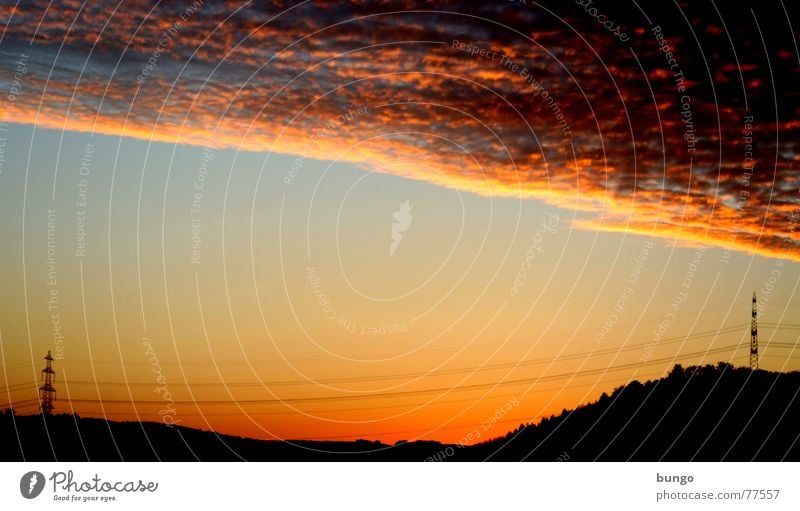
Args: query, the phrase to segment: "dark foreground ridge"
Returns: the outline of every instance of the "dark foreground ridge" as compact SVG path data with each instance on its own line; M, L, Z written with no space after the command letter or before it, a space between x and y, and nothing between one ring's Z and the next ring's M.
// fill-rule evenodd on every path
M367 461L520 461L626 461L719 461L800 461L800 373L755 372L724 363L686 368L677 365L667 377L643 383L633 381L592 403L518 428L503 437L471 447L429 441L401 442L391 445L365 440L352 442L270 441L250 439L152 422L115 422L64 414L47 417L3 414L0 420L0 460L5 461L237 461L297 461L310 460Z

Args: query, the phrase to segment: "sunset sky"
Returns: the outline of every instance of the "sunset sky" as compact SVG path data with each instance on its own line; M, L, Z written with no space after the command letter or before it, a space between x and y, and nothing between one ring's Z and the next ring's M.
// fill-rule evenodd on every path
M421 2L405 1L185 2L3 2L0 11L0 218L0 340L2 404L15 403L19 413L36 413L37 387L48 349L56 356L57 411L122 420L159 420L246 436L287 439L434 439L458 443L478 427L481 441L598 397L631 379L657 379L677 363L748 363L751 293L758 292L762 369L800 370L796 351L800 246L800 111L797 18L787 1L753 2L753 10L709 3L594 2L592 9L567 2Z

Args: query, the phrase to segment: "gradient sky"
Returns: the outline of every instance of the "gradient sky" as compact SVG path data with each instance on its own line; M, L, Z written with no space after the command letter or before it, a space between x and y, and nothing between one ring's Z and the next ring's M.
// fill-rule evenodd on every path
M185 425L262 438L435 439L456 442L497 414L498 423L481 431L481 441L596 397L630 380L657 378L675 363L748 363L750 301L758 292L763 369L800 369L794 349L800 275L798 244L798 54L790 6L765 1L750 11L719 6L596 4L599 12L628 36L624 42L580 5L500 1L479 7L457 2L273 2L267 6L241 2L125 2L115 6L74 2L4 4L0 59L0 89L5 141L0 170L0 234L2 402L19 402L19 413L35 412L35 388L47 349L57 355L57 411L127 420L173 420ZM392 229L406 200L411 216L392 253Z

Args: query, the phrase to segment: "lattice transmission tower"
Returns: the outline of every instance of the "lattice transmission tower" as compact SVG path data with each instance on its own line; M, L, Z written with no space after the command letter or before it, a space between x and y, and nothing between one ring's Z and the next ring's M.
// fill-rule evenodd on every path
M751 330L750 362L750 366L751 370L757 370L759 361L758 352L757 314L757 301L756 294L754 291L752 301Z
M55 378L55 372L52 368L52 364L53 358L49 350L48 353L44 360L46 360L46 366L42 371L42 377L44 384L39 389L39 394L41 406L41 411L43 415L50 415L54 408L53 402L56 398L56 391L53 385Z

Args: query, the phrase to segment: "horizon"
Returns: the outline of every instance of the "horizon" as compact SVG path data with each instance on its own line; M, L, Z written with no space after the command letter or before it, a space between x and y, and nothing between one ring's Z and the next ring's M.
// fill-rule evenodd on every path
M477 426L456 443L444 443L434 440L400 440L391 444L368 438L346 441L334 439L307 440L303 439L264 440L237 436L221 436L220 432L182 427L156 422L114 422L107 419L66 414L15 415L7 409L0 416L0 424L7 436L16 435L18 444L5 451L5 461L81 460L98 462L117 461L325 461L346 459L362 461L459 462L468 461L534 461L545 462L586 461L793 461L799 436L792 425L797 416L796 400L800 386L800 372L779 373L722 363L685 367L677 363L666 377L642 382L634 381L602 395L594 402L544 418L536 424L524 423L497 437L482 437L499 415Z
M480 433L478 428L486 429L497 422L491 418L483 423L474 425L474 429L456 442L447 444L436 439L428 439L422 438L412 441L441 443L443 445L455 445L465 447L469 447L497 440L510 434L522 427L541 426L547 421L566 414L568 419L575 411L585 407L600 404L604 398L612 397L619 392L624 391L627 386L633 383L645 385L667 381L668 377L680 369L684 373L690 373L694 374L705 369L713 368L718 371L752 370L748 367L737 367L727 362L720 361L715 364L693 365L684 367L681 363L676 363L670 372L660 377L642 381L632 380L605 391L596 399L586 403L579 403L570 409L565 409L559 414L539 417L537 421L528 423L522 422L516 427L509 430L501 431L495 436L485 437ZM206 432L232 436L238 436L222 431L218 431L201 427L195 428L161 420L125 420L111 421L108 417L82 416L76 412L72 411L53 413L43 413L40 409L37 413L18 414L13 407L0 409L0 416L11 416L15 418L38 417L46 420L52 417L73 417L77 419L93 419L111 422L149 424L164 426L169 428L182 427ZM278 439L270 438L264 439L249 437L238 437L249 440L267 440L275 442L287 441L294 442L334 442L343 441L354 442L360 441L379 442L385 445L391 445L376 439L360 437L341 441L340 437L316 438L288 438ZM795 374L797 370L775 374ZM395 442L394 444L410 442L403 439ZM757 369L763 373L775 372L762 369Z

